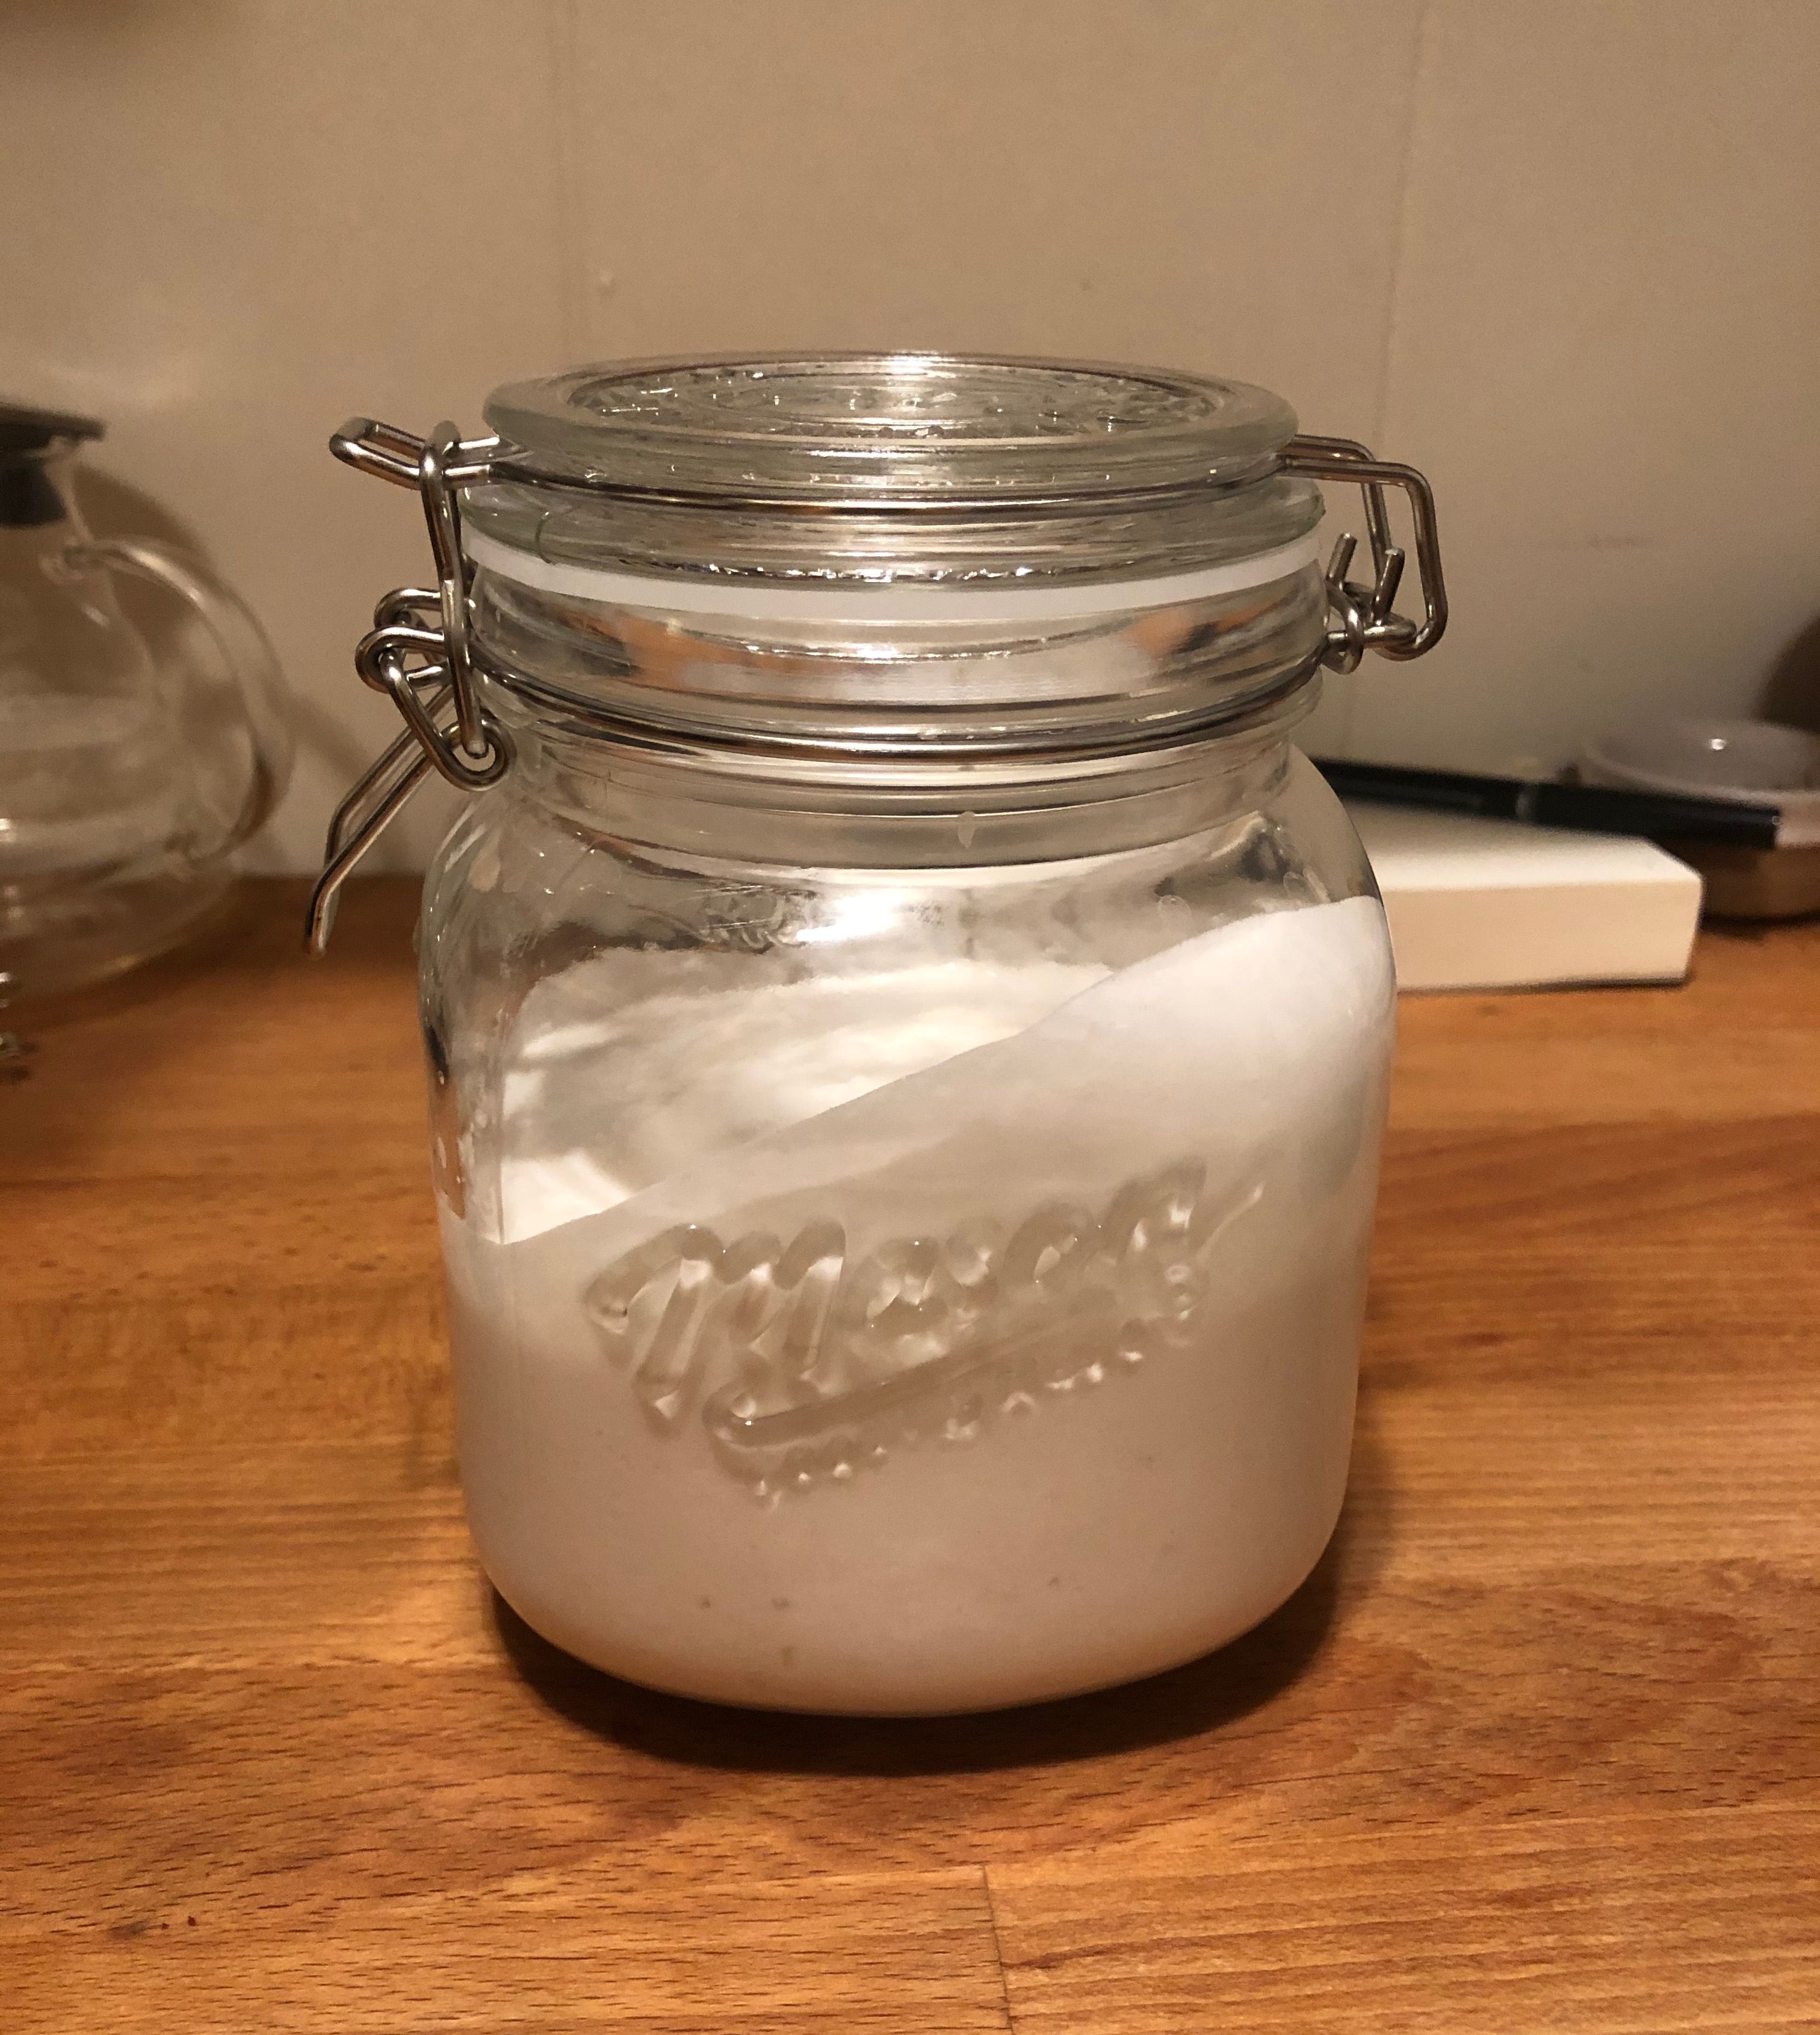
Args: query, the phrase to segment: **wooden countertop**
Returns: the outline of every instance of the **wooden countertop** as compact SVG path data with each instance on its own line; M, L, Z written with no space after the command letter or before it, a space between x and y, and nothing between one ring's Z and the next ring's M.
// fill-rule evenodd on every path
M0 2029L27 2031L887 2030L1174 2035L1174 2031L1735 2031L1820 2026L1820 926L1703 939L1690 987L1406 1001L1352 1491L1339 1538L1311 1582L1260 1631L1209 1661L1124 1692L980 1721L844 1724L721 1712L623 1687L559 1657L493 1601L466 1542L452 1453L408 942L409 892L382 882L355 889L326 965L296 953L297 886L260 886L249 936L210 959L166 965L37 1034L28 1078L0 1086Z

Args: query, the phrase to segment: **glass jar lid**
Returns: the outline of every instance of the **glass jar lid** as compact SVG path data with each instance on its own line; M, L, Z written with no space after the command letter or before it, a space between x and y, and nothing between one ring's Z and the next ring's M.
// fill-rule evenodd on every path
M1198 375L1096 363L910 354L848 354L609 364L502 386L487 402L487 422L522 452L511 464L526 476L738 506L752 499L840 506L1069 502L1113 493L1247 481L1268 470L1297 427L1288 404L1262 388Z
M487 484L470 490L465 505L478 563L548 586L548 574L523 575L524 562L697 580L949 585L1175 574L1271 552L1306 539L1322 513L1318 489L1277 465L1297 422L1281 398L1251 385L1172 371L991 356L849 353L615 363L501 387L485 409L502 442Z

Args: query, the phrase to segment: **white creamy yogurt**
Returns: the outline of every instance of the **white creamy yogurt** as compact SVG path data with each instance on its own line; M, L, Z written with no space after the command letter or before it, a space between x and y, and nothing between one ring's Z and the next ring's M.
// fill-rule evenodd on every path
M1394 998L1381 907L1361 899L1245 918L1119 971L945 963L885 980L627 1001L622 957L583 962L527 1000L511 1049L506 1157L464 1219L444 1210L464 1483L482 1559L502 1593L540 1632L600 1667L654 1686L718 1700L802 1710L901 1713L987 1707L1093 1688L1178 1664L1235 1636L1282 1601L1318 1558L1342 1498Z

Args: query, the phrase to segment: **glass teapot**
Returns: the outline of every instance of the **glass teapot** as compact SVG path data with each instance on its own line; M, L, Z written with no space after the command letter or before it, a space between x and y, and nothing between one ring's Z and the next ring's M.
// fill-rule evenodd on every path
M228 859L271 812L288 778L291 743L275 656L259 625L242 601L195 559L145 537L96 539L85 527L71 489L79 447L103 430L96 419L0 404L0 1002L70 990L116 972L177 943L221 897L231 878ZM154 583L182 598L213 645L213 657L158 659L122 611L112 581L121 573Z

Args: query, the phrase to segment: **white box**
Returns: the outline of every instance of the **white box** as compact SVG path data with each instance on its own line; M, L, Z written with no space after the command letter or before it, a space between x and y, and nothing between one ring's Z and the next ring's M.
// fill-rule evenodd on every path
M1516 822L1397 806L1348 803L1382 890L1401 990L1431 990L1603 982L1679 982L1687 974L1702 897L1699 875L1652 843L1633 838L1536 828Z

